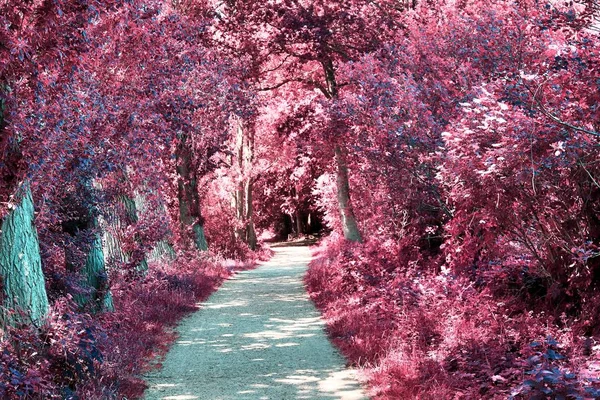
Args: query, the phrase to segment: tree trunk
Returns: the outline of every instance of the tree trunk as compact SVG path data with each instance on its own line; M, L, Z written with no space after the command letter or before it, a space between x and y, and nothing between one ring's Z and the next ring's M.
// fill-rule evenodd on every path
M87 257L86 262L82 271L85 281L85 285L89 288L90 292L76 299L82 305L91 305L95 311L114 311L114 307L111 293L109 289L109 282L105 267L104 256L103 252L101 235L97 233L89 251Z
M252 206L253 197L252 199L253 185L252 178L248 178L245 183L245 207L246 233L246 240L250 249L255 251L257 244L257 239L254 225L253 220L253 204Z
M296 210L295 217L298 235L300 238L304 232L303 226L302 217L300 210Z
M295 218L294 214L290 213L286 213L287 218L289 218L289 224L290 230L292 237L297 235L297 225L295 222Z
M11 324L17 322L32 323L39 326L48 311L49 305L42 268L41 258L37 231L34 224L34 206L29 182L25 181L15 187L13 199L0 199L13 204L7 215L0 219L0 287L2 294L0 303L3 307L0 313L0 326L5 323ZM2 160L5 168L18 170L19 157L18 140L10 146L10 151ZM4 115L6 106L4 97L0 94L0 145L4 140L9 140L8 135L5 131L5 122ZM19 181L17 175L11 172L0 176L2 186L6 185L10 188ZM11 316L6 314L6 309L19 309L24 317L24 322L19 315ZM6 85L1 85L0 90L2 95L7 90Z
M236 238L243 240L247 243L250 249L255 250L257 245L257 241L253 217L253 178L250 176L246 176L246 173L251 170L254 157L254 133L252 129L244 129L243 122L239 121L236 130L235 154L240 178L234 195L236 214L243 227L236 231Z
M148 252L146 256L148 261L165 261L169 262L175 260L177 256L176 252L173 246L169 240L170 231L164 238L156 243L152 249ZM168 212L166 207L161 201L160 208L161 212L166 215ZM137 197L136 200L138 209L143 212L144 208L142 201L137 201Z
M111 222L106 221L103 219L100 223L102 227L103 235L103 252L105 256L105 262L107 266L112 267L125 264L130 260L122 249L122 242L117 230L118 228Z
M160 240L156 245L153 250L149 253L148 258L149 261L159 261L165 259L171 261L175 260L176 256L176 253L171 244L166 240Z
M4 294L4 308L21 309L33 324L39 324L47 312L49 306L42 269L39 245L36 229L34 225L34 208L31 191L28 184L24 183L18 190L15 199L16 207L11 210L1 223L0 240L0 273L2 287ZM15 320L8 320L9 324Z
M128 256L122 249L122 243L121 232L123 231L124 225L119 215L119 211L110 209L105 217L100 219L100 224L103 234L103 251L105 258L105 262L107 266L117 266L126 264L129 260Z
M135 224L139 221L138 212L138 207L135 201L142 203L143 200L140 195L136 195L135 198L124 196L120 199L125 208L126 222L127 226ZM129 259L133 259L136 264L135 265L136 270L143 273L147 271L148 265L145 254L138 249L138 253L130 254L127 255ZM136 233L134 239L141 248L142 239L140 237L139 233Z
M244 216L245 192L243 183L244 165L244 130L242 121L238 121L238 124L236 128L235 147L235 151L234 152L239 176L235 193L234 194L236 216L242 227L237 229L235 233L236 239L246 241L246 237Z
M80 283L84 292L74 294L75 301L82 307L90 307L94 312L107 311L114 311L107 272L102 241L102 233L99 223L99 217L93 203L86 200L93 198L94 190L91 179L84 177L83 182L77 194L85 200L83 204L74 199L69 198L68 193L65 199L66 204L70 206L73 218L62 223L63 231L70 236L71 242L65 249L65 262L67 270L80 273L82 279Z
M359 230L351 204L348 171L344 153L340 146L335 146L335 156L337 167L337 178L336 183L338 204L341 218L341 222L343 234L346 240L358 242L362 242L362 238Z
M362 239L350 200L350 189L347 162L345 154L341 144L337 143L334 150L335 154L336 172L336 183L338 206L340 212L341 224L344 237L348 241L362 242ZM330 59L322 63L324 70L327 87L327 91L329 99L336 99L338 96L338 89L333 62Z
M245 192L243 182L237 184L237 188L234 194L235 208L236 212L236 216L238 220L242 225L242 227L237 228L235 233L236 239L246 242L244 212L245 196Z
M194 248L201 251L208 251L208 245L204 231L200 207L200 201L198 193L196 172L193 163L193 156L191 146L187 134L182 134L178 148L177 155L178 191L180 226L180 230L186 249Z
M102 242L102 235L94 218L83 225L70 225L74 230L68 229L67 233L74 237L79 236L93 235L91 241L83 253L85 258L83 266L79 260L82 254L81 249L71 248L66 248L65 259L67 270L80 273L82 277L81 285L84 290L84 293L76 293L74 296L75 301L82 307L90 306L94 312L105 311L113 311L112 296L110 292L108 279ZM75 247L79 247L81 241L74 238Z

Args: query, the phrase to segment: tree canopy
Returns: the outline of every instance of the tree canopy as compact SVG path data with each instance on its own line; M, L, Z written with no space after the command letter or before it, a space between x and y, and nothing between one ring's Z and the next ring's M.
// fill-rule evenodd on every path
M13 0L0 2L0 272L2 295L0 397L118 398L141 395L136 357L147 360L168 338L166 327L231 273L227 267L267 256L269 240L328 235L321 245L323 260L313 263L306 285L326 316L335 320L340 346L353 363L374 368L370 384L377 398L436 398L436 389L420 382L434 376L442 397L461 392L466 398L514 396L597 396L589 371L597 354L600 271L600 167L598 160L600 129L600 48L597 1L550 1L282 0ZM413 375L399 367L392 354L408 354L392 336L414 346ZM128 355L123 352L136 329L147 339ZM177 308L172 320L152 313ZM499 366L484 366L484 352ZM550 382L543 371L554 371Z

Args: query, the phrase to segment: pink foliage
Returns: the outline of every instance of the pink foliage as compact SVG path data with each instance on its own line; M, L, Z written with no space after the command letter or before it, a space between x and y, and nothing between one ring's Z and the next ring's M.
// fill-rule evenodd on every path
M305 283L328 320L330 334L351 362L365 369L375 398L596 398L600 322L600 168L598 163L600 46L594 20L598 2L480 1L243 1L230 2L105 0L6 1L0 7L0 219L13 208L15 188L26 181L31 185L51 313L43 327L8 326L0 344L0 397L133 398L141 395L144 383L138 378L174 339L173 325L234 270L270 255L263 245L250 252L248 227L281 236L333 232L322 243ZM92 314L71 300L86 290L81 279L87 253L102 232L116 238L120 252L107 263L116 312ZM339 172L342 165L349 168L349 202L364 242L352 244L342 240ZM170 247L175 262L151 262L147 273L140 268L159 243ZM205 232L210 250L203 253L192 251L194 235ZM254 200L246 204L240 199L246 187Z
M148 274L134 282L126 279L118 280L112 289L116 311L95 316L80 313L74 303L64 298L54 303L49 318L39 330L26 326L10 328L1 341L2 357L0 363L0 397L5 398L28 398L36 396L46 398L84 398L88 399L133 398L141 397L145 386L140 374L158 366L156 362L166 351L176 337L173 328L182 317L197 309L197 303L207 298L230 274L230 270L217 265L192 259L179 258L177 264L151 263Z
M596 91L585 89L598 84L590 74L597 74L598 38L574 17L574 9L524 4L461 2L429 8L418 6L403 35L379 50L347 64L338 70L350 84L328 112L344 121L351 149L353 204L368 241L353 246L333 238L323 243L305 281L313 298L326 315L331 336L353 363L363 366L375 398L570 398L596 398L599 390L589 367L595 365L597 333L598 233L597 137L599 124ZM319 181L320 203L329 214L335 213L335 192L324 176Z
M527 398L548 393L594 397L600 388L587 370L598 355L597 348L592 349L593 340L580 338L561 320L546 319L544 313L520 312L510 297L500 298L487 289L476 288L470 280L447 274L403 269L392 249L382 244L349 245L335 239L326 239L315 252L316 257L305 280L311 297L326 317L329 335L353 365L359 366L368 380L370 391L374 399L416 398L420 399L497 398Z

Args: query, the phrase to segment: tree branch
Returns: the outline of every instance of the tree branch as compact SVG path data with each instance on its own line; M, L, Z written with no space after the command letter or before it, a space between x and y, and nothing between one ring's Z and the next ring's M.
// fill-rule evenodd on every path
M571 129L577 131L585 133L596 137L600 137L600 133L580 127L571 124L564 121L563 121L553 114L549 112L542 106L540 106L541 109L544 114L560 125Z
M290 78L276 84L272 86L262 88L258 88L257 91L261 92L264 91L268 91L277 89L289 83L293 82L297 82L305 84L311 86L318 89L329 99L331 98L331 94L327 90L325 87L318 82L309 79L297 78Z
M277 89L291 82L299 82L299 80L294 78L290 78L292 79L286 79L283 81L279 83L272 86L267 87L263 88L259 88L256 90L260 92L265 91L269 91Z
M596 137L600 137L600 133L595 131L591 130L578 126L572 124L564 121L554 114L547 110L538 97L537 94L540 88L545 82L540 85L533 95L533 99L536 103L540 111L546 116L558 124L564 127Z
M285 63L291 56L290 54L287 54L283 60L275 67L274 68L265 70L260 72L259 74L262 75L267 74L265 73L273 72L277 70L282 67Z

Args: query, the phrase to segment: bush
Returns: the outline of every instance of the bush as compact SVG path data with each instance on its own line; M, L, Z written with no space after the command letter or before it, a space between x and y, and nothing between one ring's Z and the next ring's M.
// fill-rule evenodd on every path
M352 364L359 367L368 381L374 399L416 398L420 399L487 398L524 398L548 393L566 398L573 392L588 399L598 384L585 375L575 375L570 372L584 369L595 360L586 349L590 341L582 338L582 327L564 315L562 321L545 312L522 312L526 307L519 298L498 295L473 281L450 273L414 267L409 269L396 258L396 252L387 245L374 242L362 244L348 244L337 238L328 238L315 250L316 258L310 266L305 283L313 300L325 316L330 337ZM555 337L552 341L539 338ZM545 343L533 347L530 343Z

